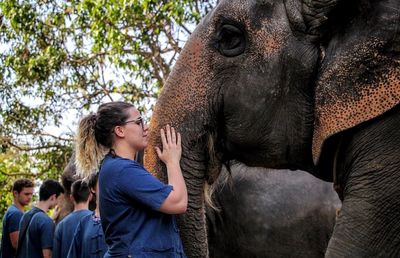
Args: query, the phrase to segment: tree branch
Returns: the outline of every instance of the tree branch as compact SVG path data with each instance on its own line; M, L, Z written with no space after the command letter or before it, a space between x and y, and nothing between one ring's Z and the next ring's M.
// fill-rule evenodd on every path
M0 174L7 176L13 177L20 176L29 177L31 177L35 174L25 172L15 173L8 173L2 170L0 170Z
M2 137L1 140L8 145L17 149L17 150L24 151L31 151L44 149L57 148L61 148L66 146L59 144L50 144L39 146L22 146L14 143L9 139Z

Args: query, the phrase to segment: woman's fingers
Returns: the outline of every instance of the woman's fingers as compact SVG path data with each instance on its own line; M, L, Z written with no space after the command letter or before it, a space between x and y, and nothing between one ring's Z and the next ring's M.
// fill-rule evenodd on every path
M171 144L172 141L171 136L171 129L169 125L167 123L166 130L167 136L167 140L168 144Z
M171 127L171 135L172 143L175 144L176 144L176 133L174 127Z
M160 129L161 139L163 147L163 148L167 145L167 141L165 136L164 129Z
M174 145L180 145L181 143L181 138L180 134L176 132L174 127L172 127L169 125L168 125L164 128L166 129L160 129L161 139L163 147L164 150L167 146Z
M157 157L162 157L162 152L160 148L159 147L155 147L157 155L159 156Z
M177 145L180 146L181 146L181 136L179 132L177 134Z

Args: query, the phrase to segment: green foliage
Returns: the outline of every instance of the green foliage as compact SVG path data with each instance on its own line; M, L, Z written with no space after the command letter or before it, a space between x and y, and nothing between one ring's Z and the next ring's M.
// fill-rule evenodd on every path
M49 178L58 178L71 155L75 128L79 117L94 109L98 104L112 100L125 100L133 103L145 113L150 110L175 61L184 42L200 18L214 5L217 1L163 0L73 0L68 1L52 0L1 0L0 5L0 179L0 218L11 201L10 187L15 179L23 176L38 180ZM55 130L49 128L63 128Z

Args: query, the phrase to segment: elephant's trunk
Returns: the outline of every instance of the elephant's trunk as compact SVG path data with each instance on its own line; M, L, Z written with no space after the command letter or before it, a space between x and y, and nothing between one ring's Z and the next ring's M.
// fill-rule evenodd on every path
M182 136L182 152L181 167L188 191L188 211L177 219L181 231L180 234L187 257L208 257L204 199L204 184L209 177L207 172L211 167L216 168L215 164L210 164L210 157L208 149L210 128L215 128L210 123L212 98L209 96L216 96L211 91L209 83L205 83L204 78L211 72L201 68L208 67L201 62L208 62L202 55L201 39L194 37L194 32L185 49L181 54L159 98L151 120L149 136L149 145L145 153L144 162L147 169L158 176L162 181L167 182L166 168L158 158L154 146L161 146L160 139L160 129L170 123Z
M180 234L186 255L189 257L208 257L208 250L205 215L204 196L204 190L206 167L205 156L201 153L205 149L198 146L192 146L196 149L201 151L195 153L187 147L183 145L183 155L180 163L181 165L182 171L188 191L188 208L186 213L179 216L177 220L180 230ZM145 165L151 172L156 174L162 181L167 182L167 176L166 167L156 158L156 154L154 151L154 147L157 143L158 133L158 125L157 128L152 130L149 149L147 147L145 158ZM153 121L151 127L155 126Z
M180 228L180 235L184 246L185 252L188 257L208 257L208 248L205 213L204 196L204 185L205 181L204 178L188 173L188 171L196 172L196 169L192 167L189 170L190 164L183 160L182 165L186 184L188 189L190 189L189 194L188 208L186 214L182 215L178 217L178 224ZM201 174L199 170L197 173Z

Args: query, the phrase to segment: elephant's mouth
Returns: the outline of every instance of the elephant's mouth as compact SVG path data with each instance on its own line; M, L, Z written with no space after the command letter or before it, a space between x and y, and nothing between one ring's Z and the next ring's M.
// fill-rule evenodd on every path
M280 170L301 170L313 173L315 168L310 157L306 158L305 154L303 158L293 154L290 149L284 149L274 148L272 144L271 147L262 146L260 143L251 145L247 144L248 143L242 145L233 143L227 139L224 143L224 152L223 156L225 159L223 162L224 165L229 166L229 164L233 164L237 161L249 167L261 167ZM309 162L305 162L306 159Z
M339 134L334 135L327 139L325 141L322 148L318 162L316 165L316 171L315 175L321 179L329 182L333 182L338 185L338 171L337 164L342 142L343 134L339 132Z

